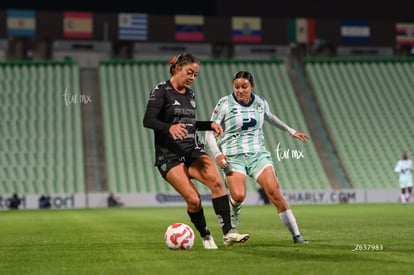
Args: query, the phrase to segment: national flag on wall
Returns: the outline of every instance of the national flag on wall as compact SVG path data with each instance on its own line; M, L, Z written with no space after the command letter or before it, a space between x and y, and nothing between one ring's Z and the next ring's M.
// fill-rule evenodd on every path
M369 42L370 36L370 31L369 22L367 21L361 21L343 20L341 26L341 40L343 44L366 44Z
M414 45L414 23L396 23L396 44L399 45Z
M261 28L261 17L242 17L232 16L232 41L238 43L236 42L241 42L260 43L262 39Z
M135 14L120 13L118 16L118 38L121 40L147 40L148 36L148 18L147 14Z
M30 37L35 35L36 25L36 18L35 20L36 15L35 11L31 10L7 10L7 32L9 36L26 36Z
M88 39L93 37L93 14L90 12L64 12L64 38L75 38Z
M180 41L204 41L204 16L177 15L175 17L176 30L175 33L175 40Z
M288 38L290 42L299 43L310 43L310 44L315 42L315 22L313 18L292 18L288 19Z

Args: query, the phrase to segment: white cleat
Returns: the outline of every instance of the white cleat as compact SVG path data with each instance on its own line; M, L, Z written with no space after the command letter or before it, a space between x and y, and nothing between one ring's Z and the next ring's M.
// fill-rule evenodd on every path
M235 243L242 243L246 242L249 238L250 237L249 234L239 234L236 229L231 229L223 238L223 242L226 247L230 247L231 246Z
M218 248L212 236L213 235L207 235L203 237L202 238L202 243L204 248L207 249L218 249Z
M293 237L293 242L296 244L308 244L309 242L309 241L304 239L301 235L297 235Z

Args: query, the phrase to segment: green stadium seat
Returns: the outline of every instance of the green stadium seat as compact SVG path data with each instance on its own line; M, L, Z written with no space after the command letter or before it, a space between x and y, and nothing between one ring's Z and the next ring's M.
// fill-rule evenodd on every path
M407 59L392 58L379 60L372 59L350 60L331 59L307 60L306 69L316 97L329 130L332 134L337 150L354 187L359 189L384 188L396 188L396 178L393 168L403 150L414 152L412 140L414 130L410 110L414 102L412 98L414 73L414 61Z
M0 114L4 114L0 123L1 134L0 139L0 144L4 145L2 152L7 158L7 162L2 162L3 170L7 175L0 175L0 193L18 192L19 194L38 193L76 193L83 192L85 188L83 150L82 145L81 105L77 104L67 107L64 102L63 94L66 86L69 85L79 93L79 69L77 64L69 62L6 62L0 64L0 88Z

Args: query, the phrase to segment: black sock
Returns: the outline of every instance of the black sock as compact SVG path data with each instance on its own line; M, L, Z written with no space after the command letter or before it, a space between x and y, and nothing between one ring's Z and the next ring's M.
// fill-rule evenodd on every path
M201 237L203 237L210 234L210 233L207 226L206 221L204 214L203 208L201 207L199 211L194 213L192 213L187 211L192 223L193 223L199 233L200 233Z
M224 196L212 199L212 203L216 214L219 220L220 225L222 229L224 235L227 234L230 229L232 229L231 225L230 212L229 200L227 195Z

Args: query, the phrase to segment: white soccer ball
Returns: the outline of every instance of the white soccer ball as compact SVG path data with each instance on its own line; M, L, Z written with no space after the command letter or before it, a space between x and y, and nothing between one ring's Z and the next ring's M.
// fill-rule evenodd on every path
M176 250L188 250L192 248L194 244L195 237L194 232L190 226L186 224L182 223L174 223L168 227L164 235L164 239L166 244L169 249Z

